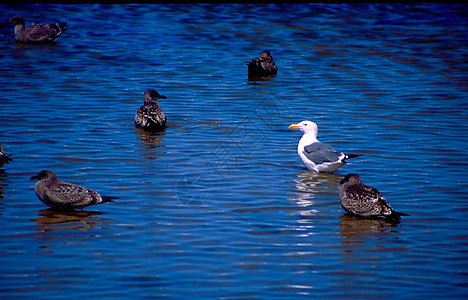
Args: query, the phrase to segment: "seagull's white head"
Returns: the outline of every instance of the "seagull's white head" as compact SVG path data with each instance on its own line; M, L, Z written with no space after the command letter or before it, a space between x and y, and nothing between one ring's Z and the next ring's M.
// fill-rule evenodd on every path
M299 123L290 125L289 128L290 129L299 129L305 134L312 134L316 137L317 137L318 131L318 127L315 122L310 121L306 120Z

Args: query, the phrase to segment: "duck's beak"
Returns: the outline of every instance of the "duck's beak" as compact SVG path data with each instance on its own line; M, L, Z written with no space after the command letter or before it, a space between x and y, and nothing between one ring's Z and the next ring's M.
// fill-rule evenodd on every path
M163 95L159 95L159 97L163 99L167 99L167 97Z
M289 129L298 129L299 128L298 124L291 124L289 127Z
M38 179L37 175L33 175L35 176L32 176L31 175L30 180L37 180Z

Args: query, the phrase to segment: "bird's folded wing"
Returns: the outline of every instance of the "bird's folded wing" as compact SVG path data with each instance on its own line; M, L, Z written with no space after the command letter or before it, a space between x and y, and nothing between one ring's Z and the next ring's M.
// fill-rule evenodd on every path
M381 205L376 205L380 201L384 201L388 205L383 195L379 191L372 187L361 184L350 186L347 190L347 198L349 199L349 203L353 203L353 209L357 214L362 215L375 215L380 213L382 208Z
M71 205L75 206L80 205L86 205L91 203L95 201L94 197L93 192L87 189L77 185L66 183L62 183L55 185L51 186L47 194L48 197L55 202L61 203L65 205Z
M37 25L27 29L25 33L26 38L31 41L34 41L38 42L46 40L53 34L53 31L46 25Z
M337 151L330 145L319 142L316 142L304 147L304 151L303 152L306 157L310 160L316 164L320 164L326 162L333 162L338 161L342 153Z

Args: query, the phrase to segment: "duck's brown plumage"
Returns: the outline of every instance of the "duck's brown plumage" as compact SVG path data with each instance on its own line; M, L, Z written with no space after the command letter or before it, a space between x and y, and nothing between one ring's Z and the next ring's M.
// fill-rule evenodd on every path
M340 203L343 209L349 214L366 218L378 218L399 219L401 216L406 214L394 211L385 198L377 189L363 184L359 175L351 173L345 176L344 178L340 183L342 184L339 190L340 199Z
M59 181L55 173L49 170L43 170L36 175L29 178L32 180L38 180L35 185L35 192L39 199L46 205L54 209L71 210L78 208L82 208L96 204L109 202L118 197L110 197L102 196L94 191L72 183Z
M10 23L14 23L15 25L14 33L16 41L26 43L51 43L66 30L65 27L67 23L60 23L62 24L55 23L45 24L33 25L27 28L25 26L25 21L23 17L19 16L13 16L9 21Z
M265 76L276 75L278 71L278 69L269 51L265 50L261 53L261 54L259 58L255 58L253 59L247 64L248 68L248 75L249 77L254 76Z
M157 102L157 99L167 99L165 96L161 95L154 89L150 89L145 92L144 97L144 105L139 108L136 113L134 119L135 126L149 131L161 131L166 127L167 119L163 111Z

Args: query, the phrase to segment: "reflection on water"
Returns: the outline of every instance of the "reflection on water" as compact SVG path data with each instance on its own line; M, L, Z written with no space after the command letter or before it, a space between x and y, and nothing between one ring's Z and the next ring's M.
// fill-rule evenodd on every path
M340 235L342 239L342 244L346 244L365 243L359 241L363 241L370 237L365 235L366 233L389 232L391 227L396 227L400 221L398 220L391 220L369 219L359 218L345 214L339 217L340 221L339 223L340 231Z
M310 171L303 171L296 176L300 179L293 180L296 187L297 198L292 199L298 202L299 205L305 205L308 201L326 193L328 194L334 190L338 191L338 185L341 179L339 175L335 174L323 173L317 173Z
M0 168L0 217L2 214L3 205L4 199L4 195L3 197L4 191L4 187L7 187L8 185L6 182L8 174L3 168Z
M45 232L43 233L59 231L89 231L92 229L100 226L102 222L99 216L104 214L102 212L84 211L58 211L50 209L43 209L39 211L40 217L33 219L37 227L37 232Z
M312 198L320 189L327 190L338 185L342 178L341 176L333 173L317 173L310 171L303 171L297 174L297 176L299 179L295 181L296 186L298 191L309 194Z
M386 282L386 285L404 284L406 276L402 274L401 277L395 277L393 270L397 268L404 268L406 262L399 257L412 252L406 241L401 240L402 234L398 226L398 222L391 222L384 220L379 220L361 219L346 215L340 217L339 225L341 245L339 248L339 254L340 260L343 264L343 267L336 279L341 287L350 293L356 293L367 289L371 291L373 285ZM384 290L380 297L386 296Z
M269 84L266 82L269 81L275 78L277 76L275 75L271 75L269 76L248 76L248 84L251 85L265 85Z
M32 54L30 50L34 51L33 55L45 55L52 54L54 50L56 50L57 45L55 44L28 44L17 42L15 42L14 47L14 54L20 56L27 56Z
M104 223L108 224L109 220L108 218L103 218L104 213L95 211L57 211L50 209L43 209L38 212L40 216L31 220L36 223L37 240L41 243L37 248L42 249L37 253L55 253L57 244L80 244L84 245L88 244L90 238L95 238L100 235L94 231L101 229Z
M138 141L143 145L143 148L148 149L153 149L165 146L162 143L164 139L165 131L156 132L152 132L141 130L143 129L135 128L138 132L137 137Z

